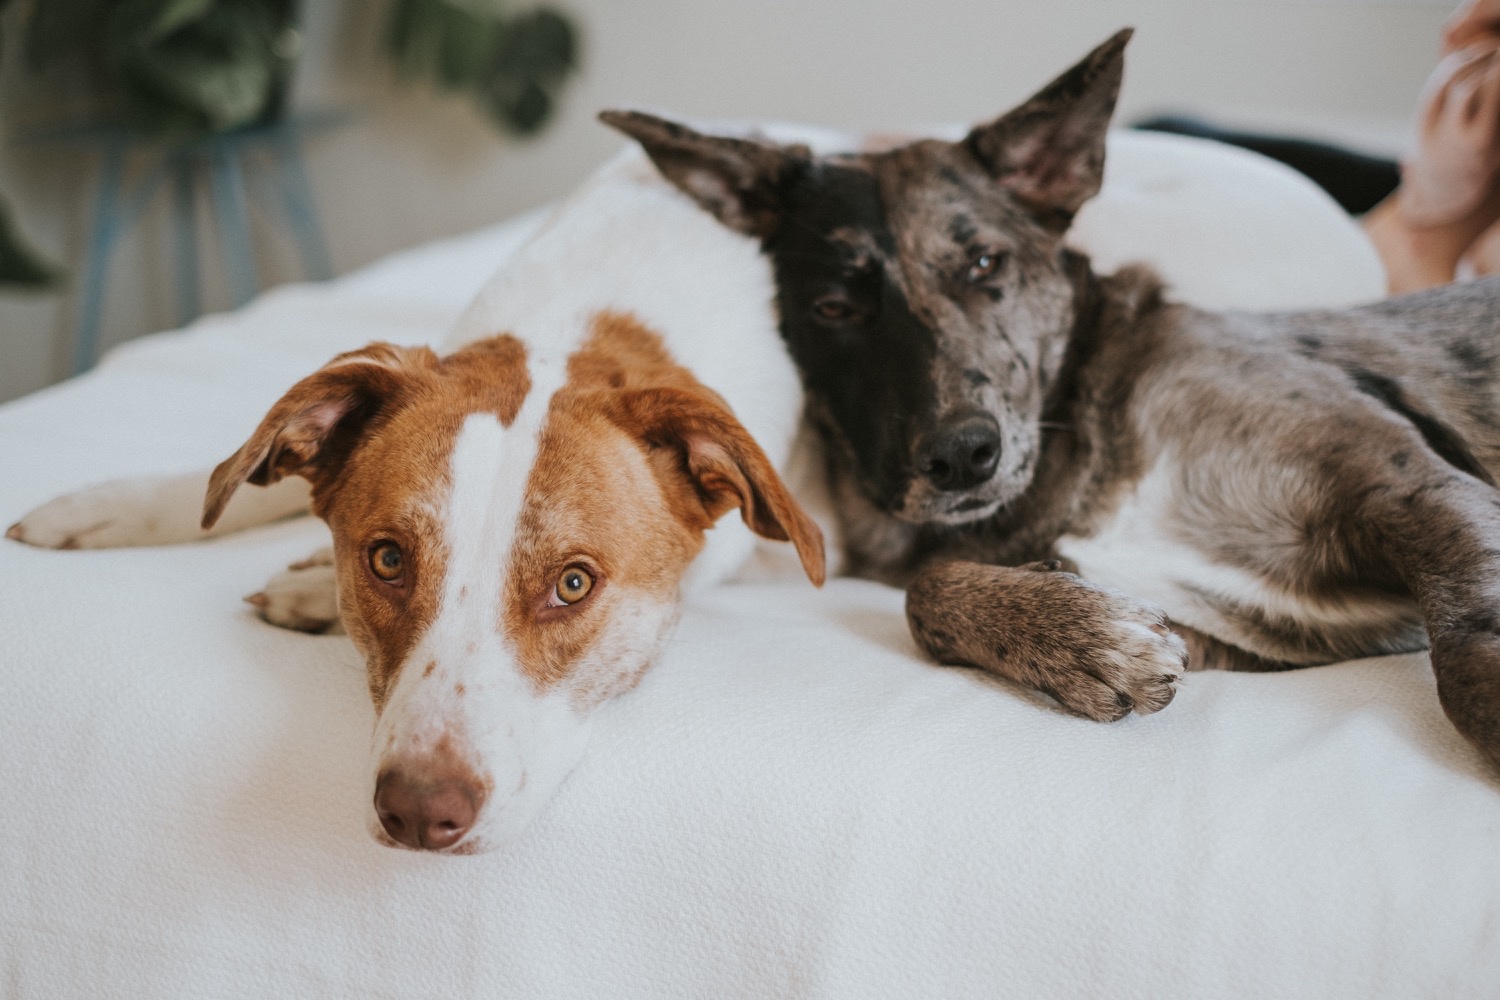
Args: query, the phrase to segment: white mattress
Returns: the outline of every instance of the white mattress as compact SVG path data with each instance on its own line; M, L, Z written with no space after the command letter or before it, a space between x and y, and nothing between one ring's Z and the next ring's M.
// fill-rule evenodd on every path
M0 995L11 998L100 997L935 998L958 997L1492 997L1500 995L1500 785L1443 718L1421 654L1271 675L1191 674L1168 711L1107 726L1076 719L1005 683L923 662L906 634L898 591L837 579L819 593L792 579L732 584L695 597L667 654L637 689L603 709L586 758L541 819L508 851L469 858L432 857L378 847L362 829L371 710L358 657L345 638L298 636L260 623L238 599L323 540L322 526L303 519L196 546L111 552L46 552L0 542ZM56 493L111 476L201 468L232 451L280 390L336 352L372 340L433 341L530 225L524 221L400 255L328 286L282 288L238 313L128 345L92 374L0 408L0 525ZM1108 260L1153 253L1203 298L1241 304L1344 301L1376 294L1380 274L1356 229L1302 183L1244 156L1172 140L1116 147L1109 197L1080 224Z

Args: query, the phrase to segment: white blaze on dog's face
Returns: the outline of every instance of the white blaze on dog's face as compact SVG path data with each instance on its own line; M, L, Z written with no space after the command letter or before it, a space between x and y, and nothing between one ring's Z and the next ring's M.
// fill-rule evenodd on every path
M581 754L592 709L635 684L656 655L677 617L679 582L715 519L736 507L758 534L794 541L810 578L822 583L822 538L722 401L669 358L656 336L625 315L599 314L580 349L556 364L529 357L520 341L504 336L473 344L440 361L431 351L378 345L341 357L289 391L243 448L214 472L204 519L211 522L240 482L267 483L292 473L313 483L314 510L333 530L342 619L367 661L369 687L378 715L373 746L374 834L386 843L458 853L488 850L521 830L549 799Z

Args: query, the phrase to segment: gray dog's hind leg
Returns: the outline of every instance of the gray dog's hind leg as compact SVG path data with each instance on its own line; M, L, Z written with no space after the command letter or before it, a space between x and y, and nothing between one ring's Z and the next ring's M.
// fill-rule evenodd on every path
M1419 601L1428 629L1432 663L1441 704L1456 728L1500 770L1500 492L1466 475L1438 470L1424 480L1369 492L1358 511L1374 544L1382 546Z

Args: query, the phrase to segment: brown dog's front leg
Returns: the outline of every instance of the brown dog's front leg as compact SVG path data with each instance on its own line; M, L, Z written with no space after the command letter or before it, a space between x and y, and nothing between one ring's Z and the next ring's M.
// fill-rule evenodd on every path
M1187 666L1186 645L1168 628L1161 610L1088 582L1049 563L1014 568L956 561L927 566L907 590L906 615L916 642L939 662L973 666L1047 693L1071 711L1098 721L1115 721L1134 711L1144 715L1162 709L1174 698L1175 684Z

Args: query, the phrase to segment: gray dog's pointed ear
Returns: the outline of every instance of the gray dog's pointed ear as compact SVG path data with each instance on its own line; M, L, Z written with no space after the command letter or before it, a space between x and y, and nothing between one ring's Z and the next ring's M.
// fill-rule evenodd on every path
M1023 200L1060 217L1059 221L1065 226L1080 207L1100 190L1105 156L1105 137L1122 82L1125 47L1134 29L1120 31L1017 108L991 122L974 128L963 142L993 176Z
M766 237L774 228L782 208L781 199L788 178L808 158L806 147L781 145L759 140L706 135L681 124L640 112L607 110L599 114L599 120L633 138L641 145L665 177L730 228L755 237Z

